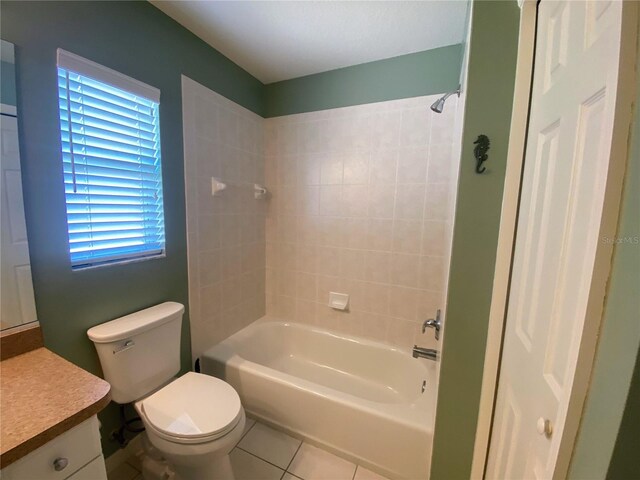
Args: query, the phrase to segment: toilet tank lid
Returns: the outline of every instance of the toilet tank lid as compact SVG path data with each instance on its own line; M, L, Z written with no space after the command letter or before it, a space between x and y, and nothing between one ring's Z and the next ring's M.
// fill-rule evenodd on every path
M109 343L125 339L168 322L184 312L184 306L176 302L167 302L124 316L90 328L87 332L88 337L95 343Z

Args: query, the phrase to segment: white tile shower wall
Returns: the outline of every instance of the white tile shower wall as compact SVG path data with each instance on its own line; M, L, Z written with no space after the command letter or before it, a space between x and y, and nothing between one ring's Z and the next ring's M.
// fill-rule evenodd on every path
M254 183L264 184L263 130L265 121L260 117L188 78L183 76L183 111L189 281L189 294L192 348L193 357L264 315L265 311L265 230L266 200L255 200L253 188ZM229 186L215 198L211 192L211 177L218 177Z
M443 114L435 114L428 108L439 96L422 97L273 118L265 120L265 181L272 194L268 208L266 224L266 305L268 314L373 338L404 347L412 347L422 321L444 305L445 279L448 263L458 160L453 147L460 140L454 130L457 98L449 98ZM328 307L329 291L348 293L350 298L349 312L338 312ZM422 335L419 343L436 346Z

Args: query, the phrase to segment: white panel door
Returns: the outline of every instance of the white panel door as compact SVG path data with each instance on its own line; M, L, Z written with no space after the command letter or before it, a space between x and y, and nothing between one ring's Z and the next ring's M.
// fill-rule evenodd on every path
M0 196L0 327L5 328L37 320L36 314L26 230L21 178L17 120L15 116L0 114L1 135L0 148L0 171L1 175Z
M539 5L536 49L529 125L504 344L486 479L549 479L559 474L555 470L574 379L593 274L610 160L620 45L622 2L543 1Z

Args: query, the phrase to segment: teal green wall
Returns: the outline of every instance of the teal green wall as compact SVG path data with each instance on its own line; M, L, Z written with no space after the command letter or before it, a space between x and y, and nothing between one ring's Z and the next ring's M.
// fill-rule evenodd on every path
M459 44L330 71L266 85L266 98L265 117L271 117L313 111L441 93L455 90L459 83L462 58L462 45Z
M640 423L638 415L640 411L640 372L638 367L640 342L640 110L640 82L636 99L635 123L632 134L632 148L623 192L621 214L617 237L620 241L615 247L609 287L590 387L571 465L569 478L573 480L602 479L609 473L609 479L640 478Z
M188 305L185 203L183 168L181 72L253 111L262 114L264 88L260 82L148 3L140 2L4 2L0 5L2 38L16 45L19 124L24 196L37 309L47 347L76 364L96 374L100 373L99 363L93 346L86 336L88 327L169 299ZM69 262L57 103L56 50L58 46L159 88L161 92L161 131L166 232L166 258L81 271L72 271ZM116 410L113 405L102 414L104 453L109 455L117 446L107 438L117 422ZM190 367L190 345L187 313L183 324L182 364L184 371Z
M610 464L607 473L607 480L632 479L640 479L640 462L638 458L638 453L640 450L640 352L636 359L635 368L628 393L627 401Z
M477 421L492 290L492 286L506 163L513 95L520 10L515 1L498 2L474 2L471 17L471 31L463 142L454 230L447 310L440 379L431 473L431 480L467 480L470 475ZM476 174L473 153L473 142L479 134L487 134L491 141L486 172L481 175Z
M47 347L85 369L100 375L99 363L93 347L85 335L91 326L168 299L188 304L180 75L184 74L262 116L279 114L394 99L452 90L457 85L460 72L461 47L453 46L276 84L267 87L147 2L22 2L2 1L1 7L1 38L16 44L17 81L20 139L26 212L37 309ZM61 163L56 84L56 48L65 49L159 88L161 92L161 127L167 258L72 272L69 265L64 194ZM103 447L107 456L117 447L107 438L118 422L116 408L112 405L100 415L103 423ZM183 371L190 367L188 310L183 324L182 361Z
M184 74L262 116L271 116L410 97L453 90L459 83L462 47L457 45L343 69L266 86L146 2L23 2L3 1L0 7L2 38L16 45L17 99L25 202L36 303L47 347L87 370L100 375L99 363L93 347L85 335L88 328L121 315L167 300L188 304L180 75ZM164 259L72 272L68 261L66 221L60 150L56 82L56 48L65 49L159 88L161 92L161 124L167 253ZM102 412L104 453L108 456L117 446L107 438L118 422L114 405ZM182 356L183 371L190 367L188 311L183 325Z
M0 64L0 103L13 106L16 106L16 94L15 71L15 65L12 63L2 61Z

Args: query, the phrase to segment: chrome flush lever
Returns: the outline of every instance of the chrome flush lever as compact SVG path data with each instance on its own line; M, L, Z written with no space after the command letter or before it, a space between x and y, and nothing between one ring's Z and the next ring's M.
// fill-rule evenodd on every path
M125 343L113 350L113 354L117 354L122 352L131 348L136 344L133 340L126 340Z
M429 319L424 322L422 328L422 333L424 334L427 328L435 328L435 339L439 341L440 335L440 331L442 326L441 321L441 311L439 308L436 313L435 319Z

